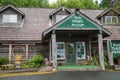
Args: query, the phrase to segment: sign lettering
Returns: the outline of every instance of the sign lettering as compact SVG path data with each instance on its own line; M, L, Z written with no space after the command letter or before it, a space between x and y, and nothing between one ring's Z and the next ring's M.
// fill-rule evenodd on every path
M85 25L84 26L83 21L81 17L79 16L74 16L72 22L71 26L75 28L76 27L84 27Z
M110 50L114 57L120 56L120 42L118 41L110 41L109 46L110 44Z

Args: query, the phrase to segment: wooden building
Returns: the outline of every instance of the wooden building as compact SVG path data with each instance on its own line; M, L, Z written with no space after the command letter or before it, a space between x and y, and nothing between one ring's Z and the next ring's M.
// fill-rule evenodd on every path
M120 39L120 16L119 12L118 12L112 8L110 8L107 10L89 10L69 9L63 6L57 9L32 8L17 8L11 5L8 5L0 9L0 56L3 56L8 57L10 62L14 61L14 57L17 53L22 55L22 60L27 60L31 58L33 56L37 54L41 54L45 57L50 59L49 60L53 62L55 68L56 67L57 67L59 63L64 64L79 64L87 60L91 60L94 54L97 53L99 56L100 65L102 69L105 69L104 60L104 52L107 52L109 57L109 61L110 65L114 65L113 56L115 54L119 55L120 53L119 49Z

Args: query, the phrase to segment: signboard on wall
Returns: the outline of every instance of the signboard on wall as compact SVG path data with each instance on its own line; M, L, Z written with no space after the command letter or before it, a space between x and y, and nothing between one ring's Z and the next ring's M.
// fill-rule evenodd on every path
M120 41L109 41L109 47L110 51L113 55L113 57L115 57L120 56Z
M64 42L57 42L57 59L65 59L65 51L64 46Z
M79 13L77 13L71 17L59 25L57 28L83 28L81 29L85 28L86 29L87 28L98 29L97 25L94 23L92 23L94 22L90 20L86 17Z

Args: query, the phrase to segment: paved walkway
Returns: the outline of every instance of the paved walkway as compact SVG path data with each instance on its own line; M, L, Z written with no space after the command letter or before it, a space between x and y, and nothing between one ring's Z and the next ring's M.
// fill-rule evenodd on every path
M31 75L21 76L7 77L0 77L0 80L120 80L120 72L105 71L60 71L56 72L47 74L37 74Z

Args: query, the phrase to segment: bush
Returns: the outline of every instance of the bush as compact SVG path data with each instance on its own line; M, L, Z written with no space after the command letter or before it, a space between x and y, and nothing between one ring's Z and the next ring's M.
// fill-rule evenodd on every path
M43 56L41 55L35 55L34 57L29 60L28 59L28 63L33 63L42 65L44 60Z
M99 65L99 59L97 55L94 55L92 61L92 63L93 61L95 65Z
M9 59L5 57L0 57L0 65L8 64L9 63Z
M21 66L22 69L27 68L29 68L29 65L25 62L26 63L22 63Z
M104 60L105 66L108 66L109 65L108 60L109 62L108 58L108 54L106 53L104 53Z
M31 59L27 61L22 63L21 66L21 68L33 68L40 67L41 64L42 66L44 59L42 55L35 55L35 56L31 58Z

